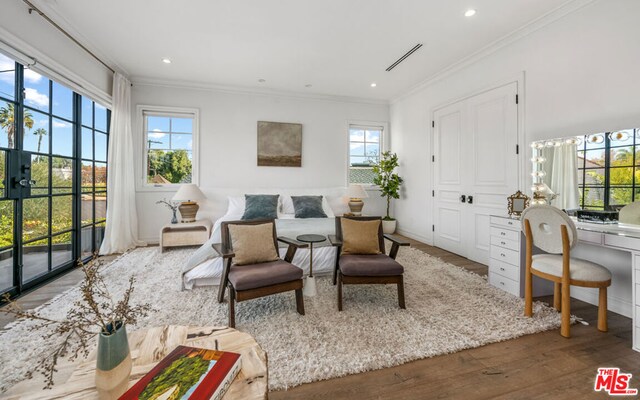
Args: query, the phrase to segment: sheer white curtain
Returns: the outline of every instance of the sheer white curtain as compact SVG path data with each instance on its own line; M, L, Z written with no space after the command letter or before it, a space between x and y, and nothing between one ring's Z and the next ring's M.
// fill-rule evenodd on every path
M107 185L108 197L105 236L100 249L100 254L121 253L145 243L138 240L138 222L135 198L134 161L133 143L131 121L131 83L123 76L116 72L114 75L110 132L109 139L108 174Z
M558 195L552 202L552 205L561 209L574 209L579 208L579 195L578 182L577 159L577 145L573 144L565 144L553 148L552 168L550 189Z

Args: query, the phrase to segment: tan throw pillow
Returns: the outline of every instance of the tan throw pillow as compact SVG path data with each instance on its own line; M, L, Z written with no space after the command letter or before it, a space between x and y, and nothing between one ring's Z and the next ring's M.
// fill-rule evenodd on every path
M256 225L234 225L232 224L228 226L232 247L235 254L233 261L235 265L241 265L254 264L278 260L279 258L274 245L273 238L273 223L265 223Z
M368 221L356 220L346 218L342 218L341 222L343 247L342 245L342 254L359 254L363 255L374 254L380 254L379 239L378 234L381 222L380 220L372 220Z

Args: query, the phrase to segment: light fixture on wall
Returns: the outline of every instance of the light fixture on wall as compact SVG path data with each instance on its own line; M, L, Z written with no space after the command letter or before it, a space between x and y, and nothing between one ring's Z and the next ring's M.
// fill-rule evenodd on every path
M478 10L472 9L468 9L464 14L465 17L471 17L475 15L476 15L477 11Z
M182 202L178 208L181 215L181 223L196 222L196 217L199 207L196 201L203 200L206 198L196 184L183 184L173 197L172 200Z
M628 132L624 131L621 131L617 132L613 132L609 134L609 136L610 140L615 141L626 141L630 136Z
M172 60L171 62L171 59L164 57L166 58L162 58L162 62L166 64L171 64Z
M348 189L347 194L349 198L349 202L348 204L351 212L354 216L358 216L362 215L362 210L364 205L363 198L368 198L368 195L362 186L363 185L351 184Z

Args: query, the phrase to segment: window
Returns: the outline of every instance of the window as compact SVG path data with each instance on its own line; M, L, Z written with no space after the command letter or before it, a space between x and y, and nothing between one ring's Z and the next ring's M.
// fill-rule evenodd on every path
M197 164L194 157L194 150L197 137L197 112L174 112L145 108L142 113L144 121L145 174L144 185L151 187L162 187L168 185L191 183L197 183L195 167Z
M602 133L578 137L580 140L577 155L580 202L581 207L587 209L606 209L617 208L640 199L640 137L640 129L629 129L611 133Z
M384 127L380 126L350 125L349 128L349 183L364 184L373 184L374 175L372 166L378 163L380 158Z

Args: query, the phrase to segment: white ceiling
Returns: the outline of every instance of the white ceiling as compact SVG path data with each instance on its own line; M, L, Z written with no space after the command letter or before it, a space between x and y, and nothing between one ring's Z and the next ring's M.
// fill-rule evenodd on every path
M566 0L212 0L112 0L106 1L42 0L52 17L107 61L133 78L179 81L215 85L264 88L285 91L387 100L399 95L418 83L565 4ZM424 43L423 47L389 73L384 70L417 43ZM462 13L469 8L478 9L475 17L467 18ZM170 66L160 61L164 56L172 59ZM372 82L378 83L376 88L369 87Z

